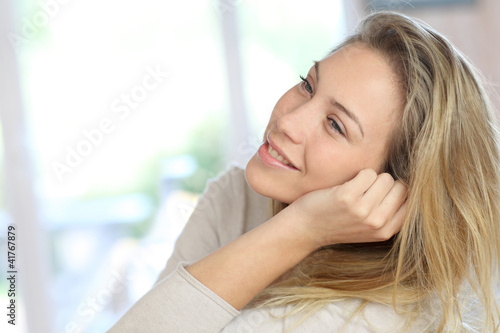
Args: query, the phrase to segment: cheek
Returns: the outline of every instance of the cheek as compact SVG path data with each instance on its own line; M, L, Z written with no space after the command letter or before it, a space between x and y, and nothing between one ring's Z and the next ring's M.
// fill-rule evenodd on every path
M370 167L367 164L366 152L361 152L350 147L343 149L337 147L328 152L318 150L315 154L310 156L309 160L310 162L308 187L312 190L314 189L327 188L343 184L348 181L354 178L362 169Z
M339 185L341 185L350 180L360 171L357 170L356 163L348 163L348 161L344 159L345 160L338 160L332 161L328 164L325 164L318 168L318 176L315 180L319 187L324 187L322 188L333 187Z
M387 159L387 140L383 139L382 143L376 144L372 144L367 146L364 160L364 168L369 168L373 169L379 173L383 172L384 167Z

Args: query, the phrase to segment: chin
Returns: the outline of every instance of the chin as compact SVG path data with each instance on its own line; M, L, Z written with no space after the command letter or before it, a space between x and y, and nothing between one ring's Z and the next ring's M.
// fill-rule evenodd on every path
M281 189L277 188L276 184L268 185L272 182L267 182L265 175L262 175L252 161L254 159L252 158L247 165L245 169L245 177L248 184L254 191L263 196L271 198L287 204L291 203L299 197L299 196L290 195L290 191L286 189Z

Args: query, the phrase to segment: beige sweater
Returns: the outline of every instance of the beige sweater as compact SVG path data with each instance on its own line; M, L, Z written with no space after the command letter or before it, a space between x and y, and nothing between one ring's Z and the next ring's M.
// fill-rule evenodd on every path
M403 332L404 321L392 308L378 304L369 304L362 312L354 314L360 303L357 299L333 302L302 321L304 314L284 316L291 307L280 307L260 309L245 309L238 311L190 275L184 268L188 264L198 260L269 219L269 199L254 192L246 183L243 170L237 167L233 167L220 177L210 182L177 242L172 255L154 287L135 304L108 332L122 332L249 332L301 332ZM407 332L423 332L432 331L426 327L430 321L422 318L413 324Z

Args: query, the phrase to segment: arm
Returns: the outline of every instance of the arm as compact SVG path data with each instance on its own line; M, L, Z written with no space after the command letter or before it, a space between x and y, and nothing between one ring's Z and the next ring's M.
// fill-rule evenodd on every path
M262 290L282 274L295 265L308 255L315 250L315 246L304 236L294 223L294 217L290 215L290 210L285 210L260 226L250 231L231 243L192 265L187 267L187 271L202 283L237 309L241 309Z
M404 205L406 188L387 174L378 175L372 170L363 170L352 180L340 186L328 189L310 192L294 202L279 214L260 226L187 268L191 275L237 309L241 309L262 290L316 249L326 245L338 243L365 242L386 240L400 230L403 221L405 209Z
M184 229L176 241L174 249L165 268L157 279L157 283L174 271L180 262L186 262L193 263L205 257L212 252L236 239L246 232L263 223L269 219L269 199L254 192L245 181L244 170L238 167L232 167L219 177L208 182L207 187L197 204Z
M315 191L301 197L280 213L263 224L188 267L186 271L181 267L161 281L129 310L109 332L168 331L197 332L218 332L240 313L236 310L243 307L264 288L314 250L324 245L335 243L374 241L387 239L400 229L404 214L405 187L399 183L395 183L389 175L377 175L372 171L362 171L358 176L346 184L329 189Z
M243 170L233 167L221 176L209 182L207 188L177 241L172 255L154 287L128 310L124 316L114 325L110 332L137 332L142 331L155 332L159 331L178 332L218 332L239 313L239 312L186 272L183 266L186 262L195 262L235 239L245 232L268 219L267 212L254 207L267 208L268 199L253 192L246 183ZM232 202L231 209L227 209L227 202ZM247 204L252 209L247 209Z
M209 333L218 332L240 313L224 301L210 290L196 280L180 265L175 271L158 283L135 304L126 313L108 332L112 333L157 332Z

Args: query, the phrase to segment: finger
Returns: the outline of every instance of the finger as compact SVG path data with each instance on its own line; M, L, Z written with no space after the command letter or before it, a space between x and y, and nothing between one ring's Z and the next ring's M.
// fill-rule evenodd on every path
M364 194L360 200L359 204L370 211L371 211L380 205L393 188L395 184L393 177L387 173L383 173L378 175L374 183L370 187Z
M374 170L370 169L363 169L352 179L341 186L342 191L345 191L345 193L349 193L356 198L360 198L370 187L375 182L377 178L377 174Z
M380 229L380 237L382 240L386 240L390 238L401 230L404 224L406 214L407 206L406 200L399 208L392 218L384 227Z
M400 181L395 181L393 186L387 194L379 205L380 209L387 211L389 215L395 214L395 213L399 208L406 200L407 194L407 187Z
M372 219L379 221L387 222L392 220L397 213L405 202L406 198L407 190L406 186L399 181L396 181L392 187L379 204L378 206L373 209L371 216Z

